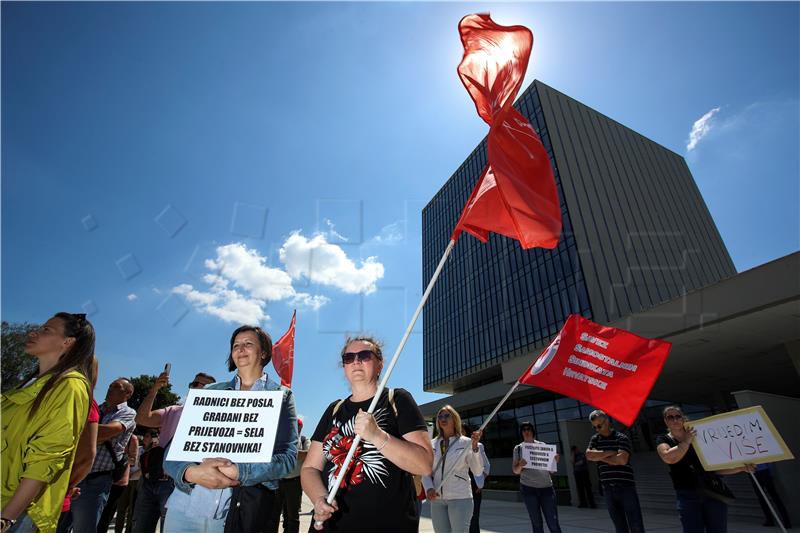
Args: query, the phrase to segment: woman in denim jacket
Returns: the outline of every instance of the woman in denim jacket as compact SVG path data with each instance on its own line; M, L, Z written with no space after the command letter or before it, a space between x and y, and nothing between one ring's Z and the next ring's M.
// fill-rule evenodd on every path
M231 381L214 383L205 388L212 390L284 391L283 399L271 463L234 463L224 458L211 458L199 463L175 461L165 461L165 470L175 481L176 488L167 504L166 533L193 532L242 532L253 533L266 530L278 481L292 471L296 462L298 433L295 406L292 391L269 379L264 371L272 356L272 340L260 327L242 326L231 335L228 368L237 372Z

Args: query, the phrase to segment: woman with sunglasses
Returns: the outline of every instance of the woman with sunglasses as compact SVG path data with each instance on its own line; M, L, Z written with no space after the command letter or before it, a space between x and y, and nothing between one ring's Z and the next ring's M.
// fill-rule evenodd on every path
M471 438L462 435L462 424L460 416L456 410L448 404L437 412L435 436L432 442L434 453L434 467L432 475L423 477L423 484L426 490L427 498L431 504L431 514L434 530L438 533L468 533L473 511L473 499L469 471L475 476L481 475L484 468L479 446L481 432L473 432Z
M325 411L311 439L311 444L301 472L302 488L314 504L312 530L358 532L386 531L415 533L420 525L412 474L430 474L433 456L424 418L412 396L404 389L384 389L372 415L366 413L376 393L383 362L382 345L372 337L359 336L347 339L341 353L342 366L352 394L345 399L332 402ZM362 439L345 474L333 505L328 505L326 499L357 434Z
M92 398L91 384L94 380L93 366L95 342L95 330L83 314L57 313L43 325L30 333L24 348L27 354L38 359L38 368L23 380L22 385L2 395L2 456L0 463L2 474L2 502L0 532L25 533L39 531L50 533L55 531L69 483L70 473L78 444L86 422Z
M756 469L751 465L711 472L705 472L692 444L697 431L685 427L686 418L679 406L668 406L663 411L664 421L669 431L666 435L660 435L656 437L657 451L661 459L669 466L670 474L676 493L678 509L684 533L723 533L727 531L727 504L715 497L712 492L704 489L704 478L709 481L719 481L718 475L728 475L744 472L752 472Z
M274 391L283 390L283 396L271 461L267 463L234 463L224 458L205 459L202 463L165 461L164 470L175 482L175 488L168 501L164 531L169 533L182 532L200 532L251 533L265 530L269 522L279 480L291 472L296 463L298 434L295 407L292 391L269 379L264 369L272 357L272 342L270 336L259 327L245 325L235 329L230 340L230 350L227 361L228 370L236 372L232 380L214 383L206 386L206 390Z

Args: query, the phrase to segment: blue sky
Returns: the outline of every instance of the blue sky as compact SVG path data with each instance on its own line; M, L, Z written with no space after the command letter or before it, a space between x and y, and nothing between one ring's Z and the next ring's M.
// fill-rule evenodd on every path
M487 132L454 71L462 52L455 25L464 14L489 10L500 24L524 24L533 30L535 41L525 85L537 78L684 156L740 272L800 249L799 178L800 11L798 3L580 3L576 4L278 3L23 3L2 3L2 319L41 322L58 310L88 311L97 329L101 392L115 376L157 372L172 362L174 388L181 394L197 370L224 378L229 336L242 317L255 317L277 339L298 307L294 387L299 411L313 427L328 403L349 393L336 361L346 331L365 329L384 339L391 355L421 294L420 210ZM418 324L390 383L410 390L421 404L439 396L422 392L422 340Z

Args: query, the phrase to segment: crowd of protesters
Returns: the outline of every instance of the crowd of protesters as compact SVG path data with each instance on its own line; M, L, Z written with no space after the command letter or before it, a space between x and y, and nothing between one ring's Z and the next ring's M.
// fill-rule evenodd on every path
M127 405L135 387L126 377L113 380L99 406L93 397L98 373L94 328L83 314L58 313L28 336L24 351L38 361L38 368L2 398L2 533L106 533L113 517L115 533L146 533L163 532L277 533L282 520L284 533L298 533L302 492L313 502L313 531L376 531L418 531L422 500L428 500L435 532L478 533L483 488L491 468L478 431L469 432L454 407L445 404L436 415L432 440L425 420L411 394L401 388L383 388L372 414L367 412L375 397L384 363L381 343L371 336L348 337L341 350L341 368L352 392L348 397L331 401L309 439L301 435L302 421L297 418L292 391L269 378L265 370L272 356L272 339L258 326L239 326L230 337L227 366L232 378L219 382L210 373L198 372L188 389L283 392L271 463L236 463L224 458L207 459L200 463L165 460L184 407L177 404L154 410L157 393L170 382L168 368L157 378L136 411ZM748 466L706 473L691 444L695 434L679 406L670 406L662 411L667 432L655 439L658 456L669 466L683 532L724 532L727 528L727 508L721 476L754 471L777 504L784 525L789 525L786 511L775 493L768 468ZM573 446L570 453L580 507L596 508L588 464L596 462L602 496L617 533L645 531L630 455L633 451L628 436L614 428L608 415L597 409L588 417L595 431L584 452ZM520 422L521 443L512 450L512 473L519 476L520 492L534 532L560 533L556 494L550 471L529 467L522 453L523 445L539 443L533 423ZM361 439L349 468L342 473L343 460L357 436ZM331 504L326 497L337 482L340 489Z

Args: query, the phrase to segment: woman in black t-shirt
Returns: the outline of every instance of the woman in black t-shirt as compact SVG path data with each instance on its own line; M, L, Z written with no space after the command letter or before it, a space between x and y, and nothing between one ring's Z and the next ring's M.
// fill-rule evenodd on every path
M710 483L720 483L719 475L727 475L755 470L752 465L709 472L705 471L692 445L696 433L694 429L686 429L684 424L687 420L681 409L676 406L668 406L662 412L669 434L656 436L657 451L660 457L668 466L677 498L677 505L684 533L723 533L727 531L727 504L723 502L719 495L706 486Z
M377 391L378 379L383 366L383 357L380 343L371 337L348 338L341 352L342 365L353 394L346 399L334 401L326 410L311 439L311 444L301 472L302 487L315 506L311 530L340 531L353 532L366 531L417 532L419 524L416 496L412 474L426 475L431 473L433 454L425 421L412 396L404 389L384 389L373 414L365 413ZM343 479L333 505L328 505L326 499L357 434L363 438Z

